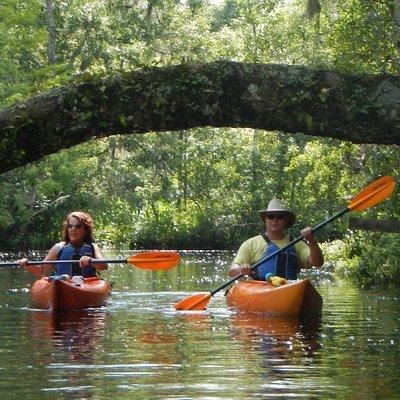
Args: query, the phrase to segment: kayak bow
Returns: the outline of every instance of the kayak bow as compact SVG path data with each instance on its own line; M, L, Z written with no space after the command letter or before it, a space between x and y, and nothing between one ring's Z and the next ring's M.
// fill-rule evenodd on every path
M104 305L111 293L111 284L104 280L96 277L88 278L82 278L79 283L70 279L62 279L62 276L57 278L47 277L39 279L33 283L30 292L33 306L42 309L48 309L53 311L64 310L79 310L94 307L100 307Z
M308 278L297 281L293 282L277 287L267 282L254 280L242 281L231 287L226 296L227 305L240 311L249 311L263 313L276 316L288 316L292 317L307 316L321 316L323 299L313 286Z

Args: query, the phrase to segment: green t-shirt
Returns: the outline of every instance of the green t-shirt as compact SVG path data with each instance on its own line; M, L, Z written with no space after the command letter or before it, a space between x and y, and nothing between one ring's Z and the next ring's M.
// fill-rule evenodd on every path
M254 237L250 238L243 242L238 251L233 261L234 263L241 264L247 263L251 265L255 264L260 260L266 249L268 244L265 240L262 235L259 235ZM302 241L295 243L295 249L300 268L308 268L312 267L308 264L308 259L310 252L308 245ZM290 238L287 234L284 239L280 240L272 240L271 242L275 244L279 248L283 247L290 243Z

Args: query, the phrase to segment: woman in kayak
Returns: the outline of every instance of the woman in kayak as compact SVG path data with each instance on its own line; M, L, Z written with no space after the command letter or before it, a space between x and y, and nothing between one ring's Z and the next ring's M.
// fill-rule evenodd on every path
M267 209L258 211L261 219L265 225L265 232L259 235L246 240L240 247L231 265L228 275L232 277L241 274L259 280L265 280L269 276L276 276L287 279L293 280L297 279L297 275L301 268L321 267L324 261L322 252L314 236L311 227L306 227L300 231L304 239L289 247L284 251L269 259L256 268L252 270L250 266L290 243L293 239L284 231L292 226L296 218L295 214L287 208L287 207L281 200L273 199L268 205Z
M74 276L93 277L98 275L98 271L107 269L107 263L91 263L91 258L100 259L104 258L98 245L93 242L93 235L94 225L93 220L89 214L79 211L75 211L67 215L62 227L62 241L54 245L49 251L43 261L43 265L29 265L28 259L24 258L17 261L20 266L31 272L38 277L46 276L54 268L54 264L46 264L45 261L56 260L79 260L79 263L62 263L56 264L56 275L68 274L70 277Z

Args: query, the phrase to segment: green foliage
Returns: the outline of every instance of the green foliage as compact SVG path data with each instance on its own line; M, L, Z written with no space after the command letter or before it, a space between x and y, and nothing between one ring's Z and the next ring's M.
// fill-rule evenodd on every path
M400 267L398 260L400 255L398 241L395 235L391 234L364 233L355 233L348 235L342 240L337 240L324 246L324 251L326 262L334 265L336 274L341 277L366 287L376 284L386 284L390 283L399 284L400 280L398 272Z
M346 0L344 1L330 1L326 11L321 14L321 26L329 26L329 33L324 36L325 41L324 46L329 51L323 51L327 62L334 65L338 68L352 73L357 72L369 72L376 73L389 72L397 72L398 56L393 56L397 53L396 46L396 31L394 22L393 7L393 1L366 2L362 0ZM338 46L337 38L344 39Z

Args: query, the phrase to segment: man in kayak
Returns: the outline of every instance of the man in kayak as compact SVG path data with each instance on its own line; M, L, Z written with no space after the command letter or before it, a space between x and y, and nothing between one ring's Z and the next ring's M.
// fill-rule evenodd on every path
M240 274L259 280L266 280L268 276L276 276L291 280L297 279L297 275L301 268L321 267L324 261L322 252L314 236L311 227L306 227L300 231L304 239L289 247L284 251L269 259L256 268L251 270L250 266L281 248L289 244L293 239L284 231L292 226L297 216L280 200L274 199L269 202L267 209L259 210L260 219L265 223L265 232L259 235L246 240L240 247L231 265L229 272L230 277Z
M46 261L55 260L79 260L79 263L60 263L56 264L56 274L61 275L66 274L70 277L76 276L93 277L98 275L98 270L107 270L107 263L91 263L91 258L100 259L104 258L98 245L93 242L93 236L94 224L93 220L89 214L80 211L76 211L67 215L62 228L62 241L54 245L49 251L43 261L43 265L29 265L28 259L24 258L17 261L20 266L31 272L38 277L46 276L54 268L54 264L46 264Z

